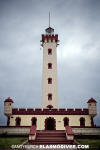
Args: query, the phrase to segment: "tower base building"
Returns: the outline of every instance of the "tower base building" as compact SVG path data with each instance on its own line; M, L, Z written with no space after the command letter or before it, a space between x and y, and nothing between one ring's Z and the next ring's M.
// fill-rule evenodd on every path
M46 108L42 109L37 109L13 108L12 106L13 102L12 99L8 98L7 98L4 103L5 115L6 115L8 119L7 124L7 126L29 126L36 125L38 131L39 130L65 130L65 126L68 125L72 127L94 127L94 123L93 118L96 114L96 102L92 97L88 102L88 108L80 109L50 109Z

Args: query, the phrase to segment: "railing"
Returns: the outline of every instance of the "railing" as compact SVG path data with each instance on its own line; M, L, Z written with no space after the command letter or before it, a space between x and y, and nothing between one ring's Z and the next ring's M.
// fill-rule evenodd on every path
M67 140L69 140L73 141L74 139L74 132L73 132L71 127L69 126L65 126L66 136Z
M36 126L31 126L30 131L29 137L29 141L34 141L36 138Z

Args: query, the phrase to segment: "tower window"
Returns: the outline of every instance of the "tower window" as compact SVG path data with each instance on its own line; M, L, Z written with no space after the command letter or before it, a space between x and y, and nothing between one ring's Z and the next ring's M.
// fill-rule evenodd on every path
M52 63L48 63L48 69L52 69Z
M48 84L52 84L52 78L48 78Z
M48 95L48 100L52 100L52 94L50 92Z
M52 55L52 49L48 49L48 55Z

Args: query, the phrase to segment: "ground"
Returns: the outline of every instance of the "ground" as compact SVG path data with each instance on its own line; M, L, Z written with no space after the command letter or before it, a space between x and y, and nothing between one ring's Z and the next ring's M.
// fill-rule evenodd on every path
M27 141L25 140L29 138L27 137L17 137L13 136L15 137L0 137L0 150L5 150L3 149L7 150L10 149L11 145L14 145L21 144L25 141ZM76 138L75 140L79 142L79 144L88 145L90 146L89 150L99 150L100 148L100 137L98 138L93 137L95 138L90 139L92 138ZM83 148L82 150L84 150ZM86 148L85 150L87 150Z
M26 137L0 137L0 150L4 149L5 148L10 148L12 144L13 145L21 144L28 138Z
M89 150L100 150L100 136L99 138L93 137L95 138L77 138L76 141L77 141L81 144L85 145L89 145L90 149L89 147ZM86 149L85 148L85 150L86 150Z

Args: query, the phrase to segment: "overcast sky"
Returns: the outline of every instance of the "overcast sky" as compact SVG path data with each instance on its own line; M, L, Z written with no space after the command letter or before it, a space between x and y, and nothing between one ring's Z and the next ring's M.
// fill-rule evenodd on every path
M98 115L95 119L95 123L100 126L100 0L35 0L0 0L0 114L0 123L1 125L5 124L5 118L3 114L3 102L5 98L10 97L14 100L14 107L21 107L40 108L41 106L42 71L43 51L42 47L40 46L41 34L43 34L49 23L48 22L49 10L51 14L51 27L53 27L58 35L60 40L59 44L60 44L57 50L58 74L58 95L59 107L74 108L87 108L87 103L88 99L92 97L96 99L98 107Z

